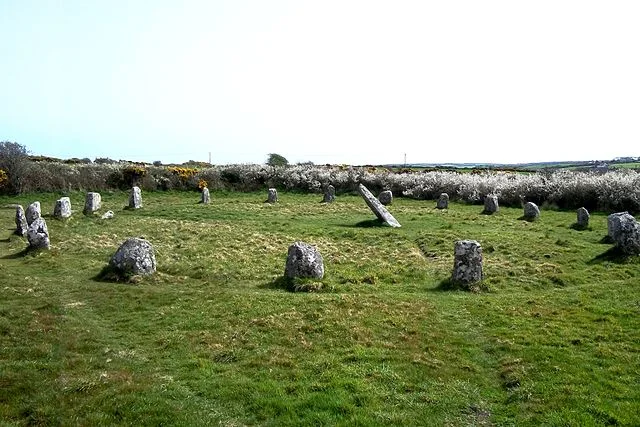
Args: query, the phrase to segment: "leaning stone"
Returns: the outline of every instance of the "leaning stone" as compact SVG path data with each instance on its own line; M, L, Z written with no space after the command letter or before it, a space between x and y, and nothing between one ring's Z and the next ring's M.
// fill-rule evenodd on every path
M210 193L208 188L207 187L203 187L201 193L201 198L200 203L205 204L209 204L210 202Z
M25 214L28 226L29 225L31 225L34 220L41 217L41 206L39 201L35 201L28 206Z
M624 253L628 255L640 255L640 226L633 216L627 214L619 216L619 228L616 235L615 242L617 247Z
M323 259L320 253L316 247L304 242L296 242L289 247L288 252L284 276L287 278L314 278L321 279L324 274L324 268Z
M611 214L607 217L608 235L614 242L618 240L618 238L620 231L622 222L629 220L628 216L634 219L628 212L624 212L620 212Z
M335 199L335 187L332 185L328 185L325 190L324 195L322 202L325 203L332 203Z
M393 217L377 198L375 198L371 192L363 185L359 183L359 191L368 206L381 221L392 227L401 227L400 223Z
M39 217L34 220L29 226L27 232L27 236L29 243L29 247L32 249L50 249L50 242L47 225L43 218Z
M101 216L101 219L110 219L114 217L114 215L113 211L110 210L106 212Z
M150 242L141 238L128 238L117 250L110 260L109 264L116 272L125 277L136 275L148 275L153 274L156 270L156 262L154 249Z
M268 191L268 197L266 202L272 204L277 202L278 201L278 197L277 190L274 188L269 188Z
M71 217L71 203L69 197L62 197L56 201L53 214L54 218L61 219L65 219Z
M441 193L438 199L436 207L438 209L448 209L448 207L449 197L447 193Z
M531 202L527 202L524 206L524 218L527 220L531 221L536 219L540 216L540 212L538 207L535 203Z
M455 243L454 254L454 267L452 277L453 282L462 286L468 288L473 284L481 281L483 277L482 266L483 262L482 249L479 243L474 240L462 240Z
M386 206L392 204L393 200L393 195L391 191L389 190L383 190L378 196L378 198L379 202Z
M90 215L97 211L101 208L101 197L100 193L94 192L87 192L85 200L85 204L83 212L86 215Z
M16 212L15 219L16 227L15 234L21 236L25 236L27 233L28 225L24 209L21 205L16 205Z
M590 215L587 209L583 207L581 207L576 211L577 215L577 222L576 222L579 227L584 228L588 227L590 218Z
M487 195L484 200L484 213L488 214L492 214L498 211L499 209L498 199L497 195L490 194L492 195Z
M129 199L129 203L128 207L131 209L137 209L142 207L142 200L141 191L139 187L135 186L133 187L132 187Z

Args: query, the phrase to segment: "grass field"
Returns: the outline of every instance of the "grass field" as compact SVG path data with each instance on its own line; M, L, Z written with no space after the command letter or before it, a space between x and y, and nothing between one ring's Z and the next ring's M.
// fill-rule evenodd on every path
M8 425L414 425L640 425L640 257L620 258L604 240L607 214L592 213L590 229L574 230L575 212L544 210L536 222L522 221L522 209L502 208L495 216L481 215L482 206L451 203L449 210L437 211L434 202L397 198L389 209L402 225L399 230L380 226L359 196L341 196L331 205L320 204L321 195L281 194L278 205L263 205L266 193L212 193L212 205L200 205L198 193L145 193L141 211L124 210L127 193L103 193L103 212L111 208L116 217L108 221L81 215L83 194L70 193L74 215L64 222L46 216L53 249L40 253L25 253L26 240L13 234L15 209L0 209L0 425ZM145 236L155 247L159 273L133 283L107 283L95 279L120 244L131 236ZM314 293L290 292L281 285L288 245L299 239L317 245L324 258L326 274ZM484 250L485 292L471 293L446 288L452 267L454 242L459 239L478 239ZM41 200L44 214L53 210L55 194L0 197L0 206Z

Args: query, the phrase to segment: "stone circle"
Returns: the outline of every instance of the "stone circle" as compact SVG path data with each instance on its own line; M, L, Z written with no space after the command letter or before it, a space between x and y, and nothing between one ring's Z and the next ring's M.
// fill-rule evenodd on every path
M335 187L332 185L328 185L325 189L323 198L322 202L325 203L332 203L335 199Z
M438 199L436 207L438 209L448 209L449 197L447 193L441 193Z
M392 227L401 227L401 224L394 218L380 201L376 198L373 195L363 184L359 184L359 191L368 206L373 212L379 220Z
M129 238L120 246L109 262L109 266L122 276L127 277L137 275L148 275L153 274L156 270L156 261L154 249L150 242L142 238Z
M47 226L45 220L41 217L37 217L29 226L27 232L27 238L29 242L29 247L32 249L50 249L50 240Z
M35 201L28 206L26 210L25 217L26 215L27 224L30 225L36 219L41 217L41 206L39 201Z
M131 188L128 207L131 209L138 209L142 207L142 200L141 191L139 187L135 186Z
M587 209L583 207L582 207L578 209L577 209L576 213L577 215L577 219L576 223L579 227L584 228L588 227L590 218L590 215Z
M393 203L393 195L391 190L384 190L379 194L377 199L378 199L381 204L387 206Z
M535 203L531 202L526 202L523 209L524 211L524 218L529 221L532 221L536 219L540 216L540 212L538 207Z
M208 188L207 187L203 187L201 191L201 198L200 203L205 204L209 204L210 202L210 193Z
M272 204L277 202L278 200L278 198L277 189L273 188L269 188L268 191L268 197L266 202Z
M86 215L90 215L97 211L101 208L101 197L100 193L94 192L88 192L86 195L84 208L82 212Z
M71 203L69 197L62 197L56 201L53 214L54 218L61 219L65 219L71 217Z
M499 211L498 197L499 196L492 194L485 196L484 203L484 210L483 212L487 214L491 214L495 213Z
M470 288L472 284L480 282L483 278L483 259L481 246L476 240L461 240L455 242L454 253L454 267L451 280L455 283L461 285L466 288Z
M15 220L16 228L15 233L20 236L25 236L27 233L28 225L24 209L21 205L16 205L16 211Z
M318 249L314 246L304 242L299 241L292 244L288 249L288 253L286 263L284 276L291 279L296 278L312 278L321 279L324 275L324 268L323 259Z

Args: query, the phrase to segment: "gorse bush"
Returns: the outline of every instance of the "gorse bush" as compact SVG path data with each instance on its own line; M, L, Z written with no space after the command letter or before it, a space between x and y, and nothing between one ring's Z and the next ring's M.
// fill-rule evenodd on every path
M21 188L23 192L44 191L99 191L113 189L125 189L136 183L144 190L185 190L196 191L202 188L201 181L205 181L209 190L260 191L273 187L288 191L321 193L327 185L333 184L338 194L355 192L359 183L364 184L375 194L383 190L391 190L395 195L419 199L434 200L445 191L451 199L480 204L488 194L497 194L502 206L519 206L527 200L539 205L550 204L563 208L577 208L583 206L591 210L640 212L640 172L624 169L609 171L605 173L562 171L528 174L498 171L486 171L478 173L443 171L409 172L394 173L383 167L368 167L295 165L284 168L265 165L229 165L200 168L170 167L116 163L69 164L45 162L28 162L22 173Z

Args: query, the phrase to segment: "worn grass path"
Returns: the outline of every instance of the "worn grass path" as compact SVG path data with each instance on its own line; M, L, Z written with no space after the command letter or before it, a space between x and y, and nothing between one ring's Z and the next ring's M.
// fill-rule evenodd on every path
M125 211L126 193L103 194L103 209L117 213L111 221L81 215L83 194L71 193L74 216L63 223L46 216L58 195L46 194L0 198L0 206L40 200L51 233L52 249L41 254L25 253L26 239L12 235L14 209L0 209L0 424L5 425L537 425L640 425L640 257L620 259L602 239L606 233L606 214L593 214L590 230L574 230L575 212L544 210L538 222L523 222L521 209L502 208L495 216L480 215L481 206L452 203L447 211L435 210L435 201L396 199L390 209L403 228L380 227L359 196L342 195L331 205L320 204L321 195L280 194L281 201L273 206L263 204L266 194L212 193L213 204L199 206L197 193L144 193L142 210ZM131 236L144 236L157 248L158 274L133 284L99 282L94 279L120 244ZM326 274L317 293L292 293L280 286L288 246L298 239L317 245L324 257ZM467 238L478 240L483 245L487 291L475 294L445 289L452 269L454 241Z

